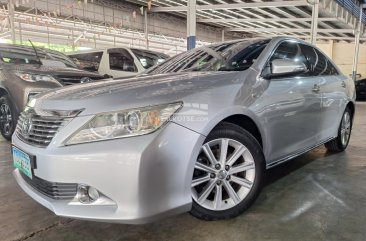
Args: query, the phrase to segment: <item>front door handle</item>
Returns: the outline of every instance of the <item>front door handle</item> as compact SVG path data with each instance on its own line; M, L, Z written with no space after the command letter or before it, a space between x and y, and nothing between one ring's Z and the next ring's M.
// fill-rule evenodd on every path
M320 90L320 86L318 84L314 84L312 91L318 93Z

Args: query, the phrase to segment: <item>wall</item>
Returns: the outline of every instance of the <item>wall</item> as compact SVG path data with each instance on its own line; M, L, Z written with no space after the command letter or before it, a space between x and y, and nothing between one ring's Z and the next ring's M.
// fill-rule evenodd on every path
M331 58L337 65L341 69L344 74L350 77L352 76L352 66L354 54L354 43L338 42L328 41L330 42L317 42L317 46ZM361 74L362 78L366 78L366 43L362 43L364 44L360 44L359 56L358 61L357 74Z

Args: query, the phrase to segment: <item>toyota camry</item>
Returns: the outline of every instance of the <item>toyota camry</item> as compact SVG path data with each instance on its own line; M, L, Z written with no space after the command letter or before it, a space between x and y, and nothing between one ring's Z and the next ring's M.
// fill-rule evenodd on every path
M259 195L267 169L280 164L324 144L329 151L340 152L345 150L350 138L355 107L355 84L343 74L336 65L317 48L301 40L284 37L276 37L268 39L235 40L194 49L178 55L155 67L142 75L131 79L102 81L52 90L37 96L29 102L25 110L21 115L13 139L14 176L22 189L31 197L58 215L73 218L122 223L144 223L170 215L187 212L203 220L215 220L232 218L246 211Z

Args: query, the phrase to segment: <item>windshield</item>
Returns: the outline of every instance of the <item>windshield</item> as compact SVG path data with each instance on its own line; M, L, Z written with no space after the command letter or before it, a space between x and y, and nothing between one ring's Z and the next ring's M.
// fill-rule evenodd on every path
M248 69L255 61L269 42L271 40L257 40L253 41L239 40L241 41L236 41L212 45L191 50L180 54L153 68L146 73L149 74L158 74L174 72L191 71L198 71L202 72L207 71L240 71Z
M169 58L169 56L164 54L155 52L142 50L136 49L131 49L131 50L136 57L144 68L147 69L164 62L165 60Z
M69 58L65 55L59 52L40 48L36 48L39 59L37 57L35 52L33 48L24 47L20 46L21 47L7 48L2 48L0 51L0 59L2 63L13 64L23 64L38 65L43 64L38 60L53 60L58 61L62 63L67 67L78 68L76 64Z
M97 72L99 69L100 63L103 55L103 51L99 51L97 52L85 53L73 54L68 56L79 66L79 68L90 71Z

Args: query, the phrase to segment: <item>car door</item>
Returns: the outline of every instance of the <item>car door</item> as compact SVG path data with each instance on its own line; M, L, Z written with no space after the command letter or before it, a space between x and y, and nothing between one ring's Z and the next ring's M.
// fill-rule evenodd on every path
M265 90L264 97L264 115L268 141L268 145L266 149L266 154L269 162L277 161L286 158L290 155L298 153L316 145L319 141L317 124L320 120L319 113L321 110L321 96L318 91L319 79L313 76L311 70L295 76L273 78L267 80L268 84ZM309 64L305 56L304 56L298 43L293 41L285 41L280 43L274 52L263 70L265 72L271 67L271 61L278 59L289 59L297 61L301 61L309 68Z
M314 70L314 75L318 77L320 82L319 85L319 91L321 94L322 102L322 106L321 111L319 116L320 120L317 124L319 128L319 134L321 141L327 141L335 137L339 133L337 133L345 107L347 104L347 98L346 89L347 77L340 75L335 67L331 61L322 53L317 49L307 45L307 48L311 49L315 55L315 59L309 60L315 65ZM308 52L302 51L306 54Z

